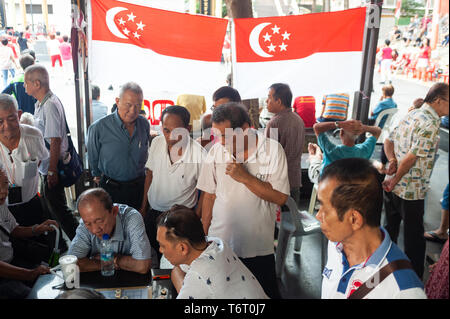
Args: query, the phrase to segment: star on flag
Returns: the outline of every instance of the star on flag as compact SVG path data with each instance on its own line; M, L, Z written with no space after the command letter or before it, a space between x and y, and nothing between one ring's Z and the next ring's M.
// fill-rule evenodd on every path
M275 54L285 52L287 52L288 42L291 38L291 34L286 30L282 30L282 27L275 24L270 25L272 26L267 26L269 32L266 31L265 34L261 31L260 40L262 46L264 42L264 44L267 49L266 53L267 52L271 54Z
M135 18L139 18L132 12L128 13L130 14L124 14L121 16L115 18L116 22L121 28L122 33L126 36L131 40L133 39L138 40L142 37L146 24L144 24L142 20L138 20Z

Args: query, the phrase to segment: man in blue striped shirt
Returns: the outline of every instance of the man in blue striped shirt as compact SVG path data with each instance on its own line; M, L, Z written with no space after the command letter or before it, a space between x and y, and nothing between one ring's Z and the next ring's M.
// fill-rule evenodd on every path
M90 126L88 130L87 150L90 168L95 181L110 194L114 202L126 204L138 210L142 202L145 177L144 170L147 159L150 139L150 127L148 121L143 117L139 116L143 99L143 92L139 85L131 81L122 86L119 97L115 99L118 107L115 112L102 118Z
M141 214L136 210L126 205L118 204L113 204L111 198L106 191L101 188L94 188L86 191L81 194L77 203L77 207L82 219L69 248L68 254L74 255L78 257L78 265L81 272L94 271L99 271L101 266L99 257L102 237L105 233L110 236L114 252L114 265L115 269L121 269L145 274L149 271L151 263L151 247L145 230L145 226Z

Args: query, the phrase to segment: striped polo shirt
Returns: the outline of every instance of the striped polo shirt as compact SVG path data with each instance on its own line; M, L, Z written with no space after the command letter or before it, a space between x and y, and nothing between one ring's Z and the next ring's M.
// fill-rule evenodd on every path
M389 263L396 260L409 260L406 256L394 242L390 238L386 230L382 226L380 228L384 236L382 243L366 261L358 265L350 266L344 252L342 243L329 242L327 263L323 271L322 290L322 299L346 299L360 286L375 274L383 267ZM363 299L426 299L423 283L412 269L401 269L395 271L388 276L381 282L369 293Z
M145 230L145 226L141 214L133 208L122 204L114 204L119 207L119 211L116 217L116 224L111 239L114 254L117 254L130 256L137 260L146 260L151 258L151 247ZM91 257L100 254L101 240L87 229L83 221L80 221L76 234L69 248L68 254L74 255L79 258Z
M322 117L326 119L339 120L346 120L349 104L349 94L345 93L335 94L324 95L322 103L323 108L323 112Z

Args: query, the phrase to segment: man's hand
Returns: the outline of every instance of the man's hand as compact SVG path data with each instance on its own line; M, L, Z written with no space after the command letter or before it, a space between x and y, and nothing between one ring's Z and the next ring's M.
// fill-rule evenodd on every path
M33 281L38 277L41 275L50 273L50 268L45 266L40 265L40 266L37 267L29 271L29 281Z
M228 163L226 167L226 171L225 174L228 175L238 182L243 183L248 180L249 173L247 171L244 167L243 164L233 161L232 163Z
M382 183L383 189L383 190L387 192L391 192L394 188L397 183L398 183L394 177L386 177L385 181Z
M364 131L362 123L360 120L349 120L345 121L339 122L339 127L350 133L355 135L359 135L363 133Z
M40 234L38 235L45 233L45 232L54 231L54 228L49 225L54 225L57 227L59 227L58 223L56 221L52 220L47 220L35 227L35 233Z
M388 167L386 171L386 174L389 175L393 175L397 172L398 164L396 159L393 159L389 161Z

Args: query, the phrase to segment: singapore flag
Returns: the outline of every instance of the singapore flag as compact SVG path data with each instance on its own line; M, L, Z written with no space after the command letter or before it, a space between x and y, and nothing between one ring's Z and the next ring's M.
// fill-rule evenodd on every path
M118 87L128 81L134 81L141 85L145 93L161 92L186 93L202 95L209 94L223 84L224 78L220 61L228 21L224 19L169 11L112 0L90 0L91 13L90 18L89 64L90 78L93 83Z
M366 8L359 8L343 11L280 17L272 17L241 19L234 19L234 44L233 84L238 90L242 98L256 98L266 96L268 88L272 83L280 82L289 84L294 96L307 95L319 96L325 94L351 92L359 90L362 62L363 42Z

